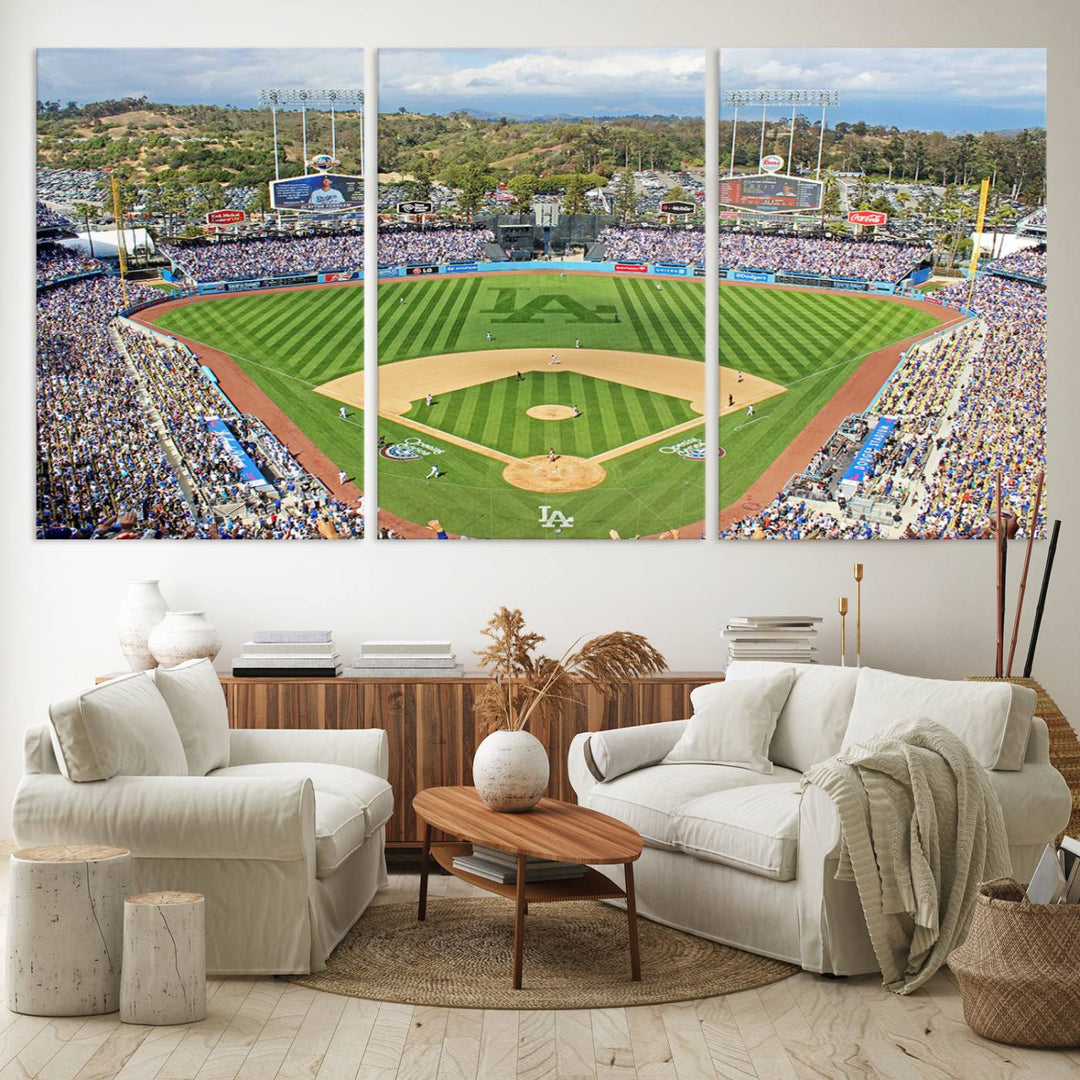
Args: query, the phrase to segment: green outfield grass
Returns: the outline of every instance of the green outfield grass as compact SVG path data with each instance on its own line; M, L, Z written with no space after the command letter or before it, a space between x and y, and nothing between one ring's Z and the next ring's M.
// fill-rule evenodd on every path
M437 396L430 407L423 401L415 402L407 417L519 458L541 455L554 445L559 454L589 457L696 418L696 414L684 400L566 371L528 372L521 381L512 376ZM527 409L543 403L579 407L580 417L560 420L542 420L527 416Z
M802 292L722 284L720 294L720 364L764 377L787 387L787 392L756 405L752 420L740 411L720 417L720 438L725 454L720 463L720 502L722 508L738 500L843 384L867 356L888 345L932 329L939 321L932 315L910 306L874 297L822 292Z
M581 346L702 358L704 317L700 282L632 278L527 272L385 281L379 287L380 363L461 351L536 347L543 355ZM721 505L737 500L871 351L934 327L934 317L907 306L872 297L723 286L721 293L721 362L781 383L789 391L758 406L752 425L740 412L721 418ZM704 434L702 426L684 436L648 446L605 463L608 479L590 491L548 496L512 488L502 480L503 463L431 437L442 476L426 482L432 459L380 460L379 502L390 511L420 523L437 517L450 532L496 537L553 537L555 530L542 528L540 507L547 505L575 519L560 537L651 534L700 520L704 512L703 461L660 452L670 443ZM313 392L316 386L362 368L363 288L342 286L221 298L182 307L162 317L157 325L229 353L250 376L338 466L362 483L362 417L340 420L337 402ZM442 418L416 404L412 413L426 423L517 456L533 456L555 443L560 453L587 456L693 418L686 402L564 372L530 372L523 384L505 379L442 396ZM584 414L578 420L534 421L523 415L530 404L579 404ZM392 443L416 437L416 430L380 418L378 433Z
M703 292L700 283L679 279L659 281L640 279L571 273L562 277L551 271L540 273L495 273L483 276L389 280L379 283L379 341L380 365L410 358L462 351L535 347L545 353L573 348L577 339L583 348L613 349L703 359L704 346ZM495 340L486 341L488 330Z
M222 297L177 308L158 319L156 325L228 353L258 385L328 457L358 483L363 482L363 443L362 414L353 411L348 422L341 421L338 402L312 391L314 387L363 367L363 287L330 286L315 289Z

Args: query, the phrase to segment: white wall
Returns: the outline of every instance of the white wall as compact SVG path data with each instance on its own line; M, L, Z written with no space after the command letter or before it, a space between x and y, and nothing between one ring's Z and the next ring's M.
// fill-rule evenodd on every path
M32 352L33 47L89 45L521 45L525 44L878 45L1049 45L1051 198L1054 205L1051 304L1050 512L1065 523L1036 672L1074 723L1080 718L1080 518L1076 508L1080 456L1077 270L1069 267L1078 229L1066 216L1070 177L1080 166L1072 131L1079 98L1075 48L1080 19L1072 5L1048 0L1027 0L1021 27L1012 0L955 0L927 17L911 5L865 0L857 5L811 0L760 5L691 0L675 8L636 0L600 8L557 0L523 9L464 0L414 0L407 8L323 0L313 20L294 4L190 2L108 14L96 6L56 0L44 5L5 6L1 15L4 141L13 187L11 247L3 263L0 446L4 480L0 535L0 651L5 673L0 742L0 837L10 831L6 813L20 770L20 730L44 718L48 701L121 664L112 626L115 610L128 578L157 576L173 607L205 607L224 634L224 661L255 627L277 624L333 626L348 654L365 636L450 636L462 657L478 644L478 629L498 604L519 605L556 650L583 632L622 628L646 632L676 669L715 669L723 659L717 629L730 614L791 609L827 615L822 660L836 656L835 597L851 591L851 563L865 562L864 661L909 672L952 677L993 670L994 555L992 545L976 543L620 544L593 542L528 543L45 543L32 540L34 450ZM664 25L672 12L685 21Z

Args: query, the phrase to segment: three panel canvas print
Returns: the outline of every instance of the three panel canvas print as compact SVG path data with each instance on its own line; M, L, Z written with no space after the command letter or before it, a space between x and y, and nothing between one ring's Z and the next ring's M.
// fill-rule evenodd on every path
M1041 50L723 50L718 131L705 131L707 55L700 49L380 49L378 101L365 100L363 50L43 50L39 51L37 251L37 536L44 538L334 539L383 538L700 539L717 528L706 516L706 446L719 447L719 535L725 539L982 538L1000 526L1044 534L1046 205L1045 52ZM377 239L377 400L364 355L364 229ZM379 510L364 503L365 420L377 445ZM364 213L364 166L378 171L378 206ZM708 308L719 311L718 355L705 347ZM364 146L364 111L377 110L378 145ZM706 260L715 251L720 292L707 289ZM718 192L717 227L705 227L709 188ZM705 169L709 141L720 149L718 174Z

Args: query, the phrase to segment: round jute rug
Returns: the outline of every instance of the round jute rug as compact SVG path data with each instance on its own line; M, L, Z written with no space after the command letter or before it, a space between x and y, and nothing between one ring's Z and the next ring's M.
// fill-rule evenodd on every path
M678 1001L728 994L782 980L799 970L791 965L706 941L643 919L638 920L643 979L631 982L626 913L596 901L533 904L526 918L522 990L511 990L514 905L495 898L429 900L426 922L417 921L415 903L371 906L333 953L324 972L289 977L291 981L322 991L375 1000L459 1008L562 1009L604 1008Z

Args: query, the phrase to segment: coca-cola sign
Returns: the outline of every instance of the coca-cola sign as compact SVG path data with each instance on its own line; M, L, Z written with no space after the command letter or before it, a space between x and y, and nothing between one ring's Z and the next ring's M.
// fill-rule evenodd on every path
M882 226L886 224L888 216L885 212L869 210L855 210L848 213L848 222L852 224L870 226Z

